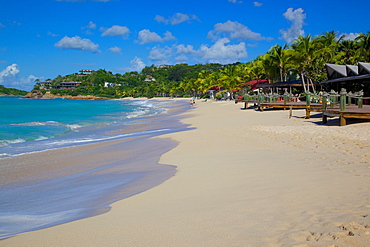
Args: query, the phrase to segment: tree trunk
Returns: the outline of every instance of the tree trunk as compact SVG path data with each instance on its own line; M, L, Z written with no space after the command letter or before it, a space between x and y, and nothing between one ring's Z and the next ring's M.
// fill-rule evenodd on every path
M316 92L312 79L308 79L310 80L313 91L313 93L317 93Z
M304 76L302 72L301 74L301 78L305 93L307 93L306 84L305 86Z

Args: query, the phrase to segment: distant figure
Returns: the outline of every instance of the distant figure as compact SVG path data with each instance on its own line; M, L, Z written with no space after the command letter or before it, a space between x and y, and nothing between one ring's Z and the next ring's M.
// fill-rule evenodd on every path
M195 103L195 98L193 96L190 100L190 106L194 105Z

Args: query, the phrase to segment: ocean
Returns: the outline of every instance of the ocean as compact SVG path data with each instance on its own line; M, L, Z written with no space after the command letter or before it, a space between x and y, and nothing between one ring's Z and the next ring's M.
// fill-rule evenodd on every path
M171 140L150 138L160 135L188 130L188 127L180 122L178 114L190 109L186 101L174 100L169 101L121 100L81 100L59 99L29 99L13 97L0 97L0 239L11 237L21 233L32 231L104 213L110 210L110 204L146 190L161 183L176 173L176 167L158 164L159 157L178 145ZM92 147L83 151L75 152L78 148Z

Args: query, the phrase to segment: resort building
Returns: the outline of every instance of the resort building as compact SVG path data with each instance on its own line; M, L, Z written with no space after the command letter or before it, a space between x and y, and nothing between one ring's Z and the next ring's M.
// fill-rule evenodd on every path
M175 66L173 65L168 65L162 64L164 65L159 65L158 68L167 68Z
M332 89L339 92L341 88L350 88L354 91L358 91L363 90L370 93L370 63L359 62L357 66L355 65L343 65L329 64L325 64L326 69L328 78L329 79L320 83L328 86Z
M148 82L153 82L157 80L153 77L151 76L150 76L146 76L145 80L143 81Z
M68 82L62 82L57 86L53 88L58 89L73 89L79 86L79 84L80 86L82 82L78 82L70 81Z
M104 83L104 87L114 87L115 85L115 83L105 82Z
M84 69L79 71L80 73L80 74L84 75L88 75L94 72L94 70L90 70Z
M48 81L42 82L39 83L40 87L40 89L46 89L51 87L52 81L50 80L46 80Z

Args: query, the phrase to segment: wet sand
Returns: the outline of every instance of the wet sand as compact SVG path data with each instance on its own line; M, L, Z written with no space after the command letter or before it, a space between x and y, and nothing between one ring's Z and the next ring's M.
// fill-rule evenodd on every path
M197 129L169 134L153 138L170 140L179 143L176 147L161 156L160 164L176 166L176 175L153 188L113 204L109 213L17 236L0 242L0 246L366 246L370 241L370 122L362 121L339 128L337 119L330 120L328 125L321 125L321 115L313 115L310 120L303 119L305 111L295 109L293 117L289 120L289 111L266 111L262 113L251 109L241 110L242 105L236 105L232 102L204 102L198 101L194 109L184 115L182 122ZM82 157L88 165L94 161L86 157ZM71 156L67 155L65 161Z

